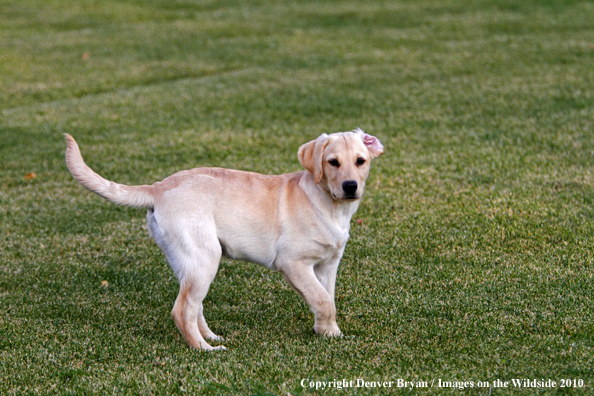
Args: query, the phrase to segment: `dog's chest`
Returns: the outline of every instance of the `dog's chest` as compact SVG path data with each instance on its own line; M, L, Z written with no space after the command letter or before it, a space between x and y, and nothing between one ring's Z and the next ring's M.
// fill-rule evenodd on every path
M348 222L346 225L329 222L320 226L310 229L305 237L301 246L302 255L310 256L315 261L328 261L341 256L349 239L349 227Z

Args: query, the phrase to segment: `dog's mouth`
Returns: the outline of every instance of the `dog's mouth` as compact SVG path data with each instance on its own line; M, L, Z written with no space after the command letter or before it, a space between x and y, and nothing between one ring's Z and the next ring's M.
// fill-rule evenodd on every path
M331 193L333 199L340 201L354 201L360 199L360 197L356 194L343 194L343 196L341 197L337 197L337 195L333 193Z

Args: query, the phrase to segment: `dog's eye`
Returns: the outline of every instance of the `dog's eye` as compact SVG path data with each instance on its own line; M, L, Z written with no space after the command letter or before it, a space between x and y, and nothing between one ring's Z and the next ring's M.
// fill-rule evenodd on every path
M339 167L340 165L338 161L339 160L333 159L328 160L329 164L335 167Z
M362 165L367 161L363 158L358 158L356 162L357 167L358 166Z

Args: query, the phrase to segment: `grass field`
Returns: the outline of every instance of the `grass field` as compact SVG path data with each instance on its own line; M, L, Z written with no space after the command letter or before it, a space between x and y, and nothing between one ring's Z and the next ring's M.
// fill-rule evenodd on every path
M354 380L435 382L429 389L390 389L391 393L446 394L461 392L434 386L440 381L474 381L462 394L592 394L594 388L594 3L590 1L435 0L407 1L178 1L0 0L0 394L163 394L384 394L386 390L372 388L315 390L308 381ZM380 138L387 152L374 162L364 201L355 217L337 281L338 323L346 337L339 339L317 338L312 332L313 318L304 302L274 273L252 264L224 261L204 305L210 328L227 339L223 353L202 353L186 347L169 314L179 287L163 256L145 230L144 211L112 205L75 183L65 167L63 132L75 136L88 164L107 179L129 184L153 183L179 170L200 166L219 166L271 174L301 170L296 155L299 145L325 132L352 130L357 126ZM478 380L492 383L499 379L554 379L557 388L477 388ZM583 387L559 388L562 379L583 380Z

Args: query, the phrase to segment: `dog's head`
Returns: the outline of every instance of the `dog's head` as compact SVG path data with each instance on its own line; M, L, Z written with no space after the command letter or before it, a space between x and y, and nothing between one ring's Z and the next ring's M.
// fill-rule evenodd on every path
M335 200L356 200L361 198L369 172L372 159L382 154L384 150L383 146L377 138L367 134L360 129L349 132L334 133L329 135L323 134L316 139L301 146L298 152L298 157L302 166L312 174L316 183L331 194Z

